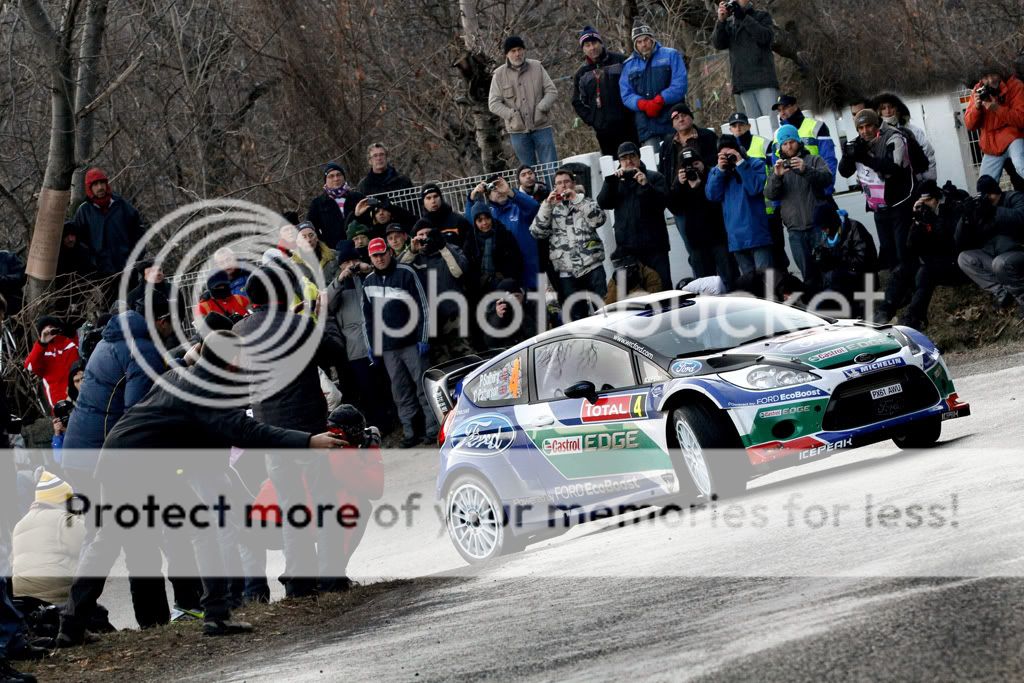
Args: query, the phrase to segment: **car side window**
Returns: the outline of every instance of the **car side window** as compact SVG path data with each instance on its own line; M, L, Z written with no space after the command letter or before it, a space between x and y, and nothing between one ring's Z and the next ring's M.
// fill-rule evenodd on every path
M672 378L670 374L660 367L648 360L638 356L639 365L642 385L652 384L667 381Z
M537 347L534 352L534 365L538 400L547 400L563 398L565 389L581 381L592 381L599 392L631 387L636 385L631 359L630 352L610 343L595 339L565 339Z
M505 359L482 373L464 387L464 393L476 405L482 407L498 407L518 404L526 402L527 392L524 384L526 352L522 351Z

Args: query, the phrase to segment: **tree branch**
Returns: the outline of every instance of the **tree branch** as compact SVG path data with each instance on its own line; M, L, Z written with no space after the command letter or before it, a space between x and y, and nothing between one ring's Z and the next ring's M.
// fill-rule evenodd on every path
M145 54L140 52L128 67L123 71L98 95L89 103L76 112L76 117L80 119L90 114L94 111L123 84L140 65Z

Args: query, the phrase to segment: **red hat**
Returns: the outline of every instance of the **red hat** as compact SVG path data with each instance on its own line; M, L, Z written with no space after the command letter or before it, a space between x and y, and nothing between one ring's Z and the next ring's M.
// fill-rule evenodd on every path
M383 253L388 250L388 246L383 238L378 237L370 240L368 247L368 254L372 256L373 255Z
M93 184L100 181L105 181L109 183L109 179L103 170L97 167L93 167L86 172L84 180L84 185L86 196L92 199L92 193L91 189Z

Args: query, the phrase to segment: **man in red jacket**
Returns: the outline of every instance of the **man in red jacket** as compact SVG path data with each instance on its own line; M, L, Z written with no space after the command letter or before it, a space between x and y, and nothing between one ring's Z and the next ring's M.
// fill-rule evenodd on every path
M1024 85L1014 74L1004 78L1001 67L992 66L986 68L985 72L972 91L971 100L965 113L964 120L968 130L980 131L980 147L984 155L981 166L979 176L989 176L997 180L1001 177L1005 161L1008 156L1017 170L1024 168Z
M51 407L67 398L67 380L71 366L79 359L77 342L73 339L62 334L63 322L52 316L43 316L36 321L38 339L33 346L24 363L26 369L42 379L47 399Z

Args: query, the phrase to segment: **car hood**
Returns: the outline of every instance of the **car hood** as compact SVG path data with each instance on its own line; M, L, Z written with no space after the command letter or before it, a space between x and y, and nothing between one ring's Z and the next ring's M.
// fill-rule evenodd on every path
M839 366L851 363L862 354L872 354L877 357L891 354L901 348L902 344L889 329L878 329L857 325L831 325L806 330L802 330L765 340L743 345L731 350L729 354L751 354L780 357L789 360L798 360L820 369ZM872 358L857 362L870 362Z

